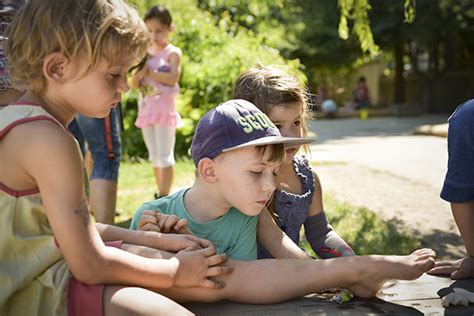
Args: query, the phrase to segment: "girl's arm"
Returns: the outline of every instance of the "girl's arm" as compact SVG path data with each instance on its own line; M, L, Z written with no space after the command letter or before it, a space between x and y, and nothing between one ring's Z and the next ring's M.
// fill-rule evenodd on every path
M175 286L188 286L192 283L202 284L209 287L217 287L215 283L206 278L222 272L222 267L215 266L225 260L225 256L216 256L212 247L193 252L181 252L170 259L148 259L114 248L105 246L95 226L90 219L90 214L85 199L82 180L81 156L75 142L62 128L48 121L38 121L26 124L17 130L22 133L16 135L17 143L18 163L22 170L38 185L52 230L70 270L78 280L88 284L120 284L159 288ZM27 145L24 140L28 140Z
M180 77L181 71L181 56L177 53L171 53L169 56L170 70L169 72L149 71L147 75L153 80L166 85L171 86L175 86L178 82Z
M174 252L189 248L198 249L203 248L214 247L210 241L187 234L164 234L154 231L137 231L126 229L119 227L100 223L96 223L95 225L103 241L123 240L125 243L144 246L157 249Z
M315 184L315 190L310 208L308 212L308 217L304 224L306 237L312 248L318 256L324 259L345 256L351 256L356 254L354 252L350 247L332 228L327 221L323 206L321 184L319 178L313 169L314 182Z
M146 76L148 72L148 68L145 66L141 69L133 73L132 76L129 81L130 88L135 89L137 89L141 86L140 81Z
M291 238L286 235L286 233L281 230L270 215L270 211L265 207L260 213L257 228L257 235L259 243L274 257L280 259L306 259L311 258L302 249L295 244Z

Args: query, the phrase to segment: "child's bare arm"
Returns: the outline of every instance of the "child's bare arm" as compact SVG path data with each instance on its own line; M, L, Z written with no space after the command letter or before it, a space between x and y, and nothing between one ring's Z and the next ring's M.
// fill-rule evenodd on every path
M129 244L139 245L162 250L174 252L177 252L184 249L199 249L213 247L211 242L207 240L199 238L195 236L184 234L175 234L173 233L163 234L159 232L151 230L147 231L146 230L138 231L126 229L120 227L99 223L95 224L103 241L123 240L125 242Z
M146 66L141 69L140 70L133 73L129 81L130 88L134 89L138 89L140 86L140 81L146 76L148 72L148 68Z
M170 68L170 72L161 72L149 71L148 74L154 80L158 82L166 85L173 86L177 84L179 80L181 72L181 57L176 53L171 53L169 57Z
M45 121L27 123L21 130L24 135L17 135L19 141L23 143L17 156L22 158L19 162L24 170L37 184L47 212L47 216L57 241L72 273L80 281L91 284L101 283L105 284L116 283L152 287L188 286L195 283L210 287L220 286L207 278L220 273L226 268L217 266L226 260L225 256L217 256L211 247L191 253L187 252L168 260L150 259L131 254L121 250L104 245L96 228L90 220L90 216L84 196L82 181L81 156L73 139L55 124ZM190 270L196 273L193 278L186 280L181 276L188 276ZM28 139L28 144L25 143L22 139Z
M435 267L429 271L430 274L439 275L449 275L454 279L459 279L474 278L474 201L463 203L451 203L451 207L453 215L464 242L468 257L453 261L448 261L436 262Z
M331 225L328 224L324 210L322 198L322 190L320 180L315 171L312 172L315 180L315 190L310 208L308 212L308 217L304 224L306 237L312 248L318 256L325 259L343 256L356 255L349 245L333 230Z
M260 214L257 229L257 234L258 240L265 248L268 251L276 258L283 259L306 259L310 258L306 253L291 240L276 224L270 214L268 209L265 208Z

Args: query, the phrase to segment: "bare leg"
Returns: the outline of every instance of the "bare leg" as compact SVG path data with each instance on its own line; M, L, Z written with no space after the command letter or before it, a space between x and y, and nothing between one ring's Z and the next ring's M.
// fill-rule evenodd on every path
M160 196L164 196L169 194L170 192L173 180L174 172L174 167L172 166L171 166L163 168L157 167L154 168L155 176L156 181Z
M230 261L234 268L233 272L220 278L225 284L224 288L218 290L201 288L184 288L156 289L157 292L179 302L197 301L202 302L213 302L226 299L237 302L256 304L271 304L313 293L320 292L330 288L346 288L356 295L362 297L374 297L386 281L394 279L407 280L414 280L433 267L435 253L429 249L420 249L407 256L363 256L343 257L323 260L285 259L273 259L250 261ZM146 257L165 258L173 255L165 252L151 250L146 247L138 247L128 244L124 249Z
M97 222L114 225L114 221L116 205L117 193L117 182L103 179L94 179L90 181L90 206L96 218Z
M115 316L144 315L193 315L191 312L175 302L166 297L149 290L137 287L109 286L105 286L104 295L103 299L104 303L104 313L106 316L111 315Z
M193 301L212 302L225 299L237 302L257 304L271 304L332 288L346 288L356 295L362 297L374 297L385 282L392 279L412 280L417 278L434 266L434 252L424 248L415 252L408 256L362 256L346 257L316 261L312 260L291 260L277 259L250 261L232 261L235 271L221 279L225 283L225 287L219 290L203 289L159 289L158 292L179 302Z

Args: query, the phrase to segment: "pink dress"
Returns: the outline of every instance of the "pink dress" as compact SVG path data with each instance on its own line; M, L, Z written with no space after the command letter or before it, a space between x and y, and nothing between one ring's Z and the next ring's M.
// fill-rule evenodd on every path
M139 101L138 116L135 125L140 128L151 126L157 124L161 124L169 126L181 126L181 118L176 109L176 97L180 89L178 84L171 86L159 83L149 77L145 77L142 81L140 85L145 86L143 90L144 93ZM177 47L169 44L160 52L153 56L149 54L146 64L153 72L169 72L170 68L169 57L171 53L176 53L181 57L183 52Z

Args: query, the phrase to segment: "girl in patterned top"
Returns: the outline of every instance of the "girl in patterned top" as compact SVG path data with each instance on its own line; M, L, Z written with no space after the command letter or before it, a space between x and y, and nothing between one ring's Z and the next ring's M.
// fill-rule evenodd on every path
M311 167L307 159L303 156L296 155L300 146L292 146L286 148L287 159L276 175L277 188L272 202L269 208L278 226L297 244L299 244L301 228L304 224L306 238L317 255L322 258L329 258L354 255L353 251L348 245L332 228L327 221L323 205L321 184L316 172ZM283 136L301 137L306 136L307 132L304 119L307 106L305 94L297 79L279 69L272 67L259 66L251 69L241 75L236 82L234 89L234 98L247 100L253 103L265 113L266 113L279 129ZM265 248L259 247L259 258L265 258L271 256Z

